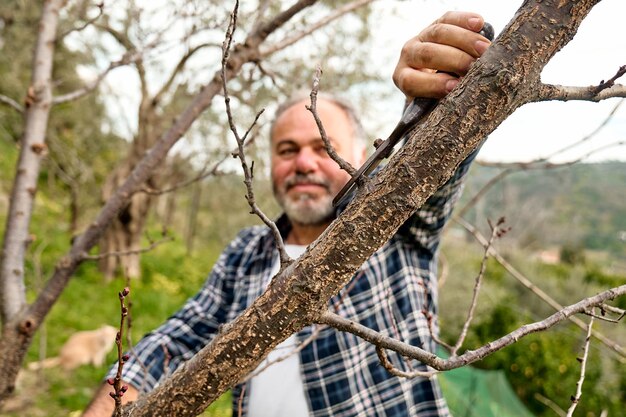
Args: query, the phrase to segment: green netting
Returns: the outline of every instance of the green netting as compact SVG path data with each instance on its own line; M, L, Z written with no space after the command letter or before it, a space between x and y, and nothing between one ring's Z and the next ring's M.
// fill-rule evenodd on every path
M455 417L533 417L517 397L508 382L503 371L488 371L472 368L468 366L442 373L438 376L442 390L452 414Z

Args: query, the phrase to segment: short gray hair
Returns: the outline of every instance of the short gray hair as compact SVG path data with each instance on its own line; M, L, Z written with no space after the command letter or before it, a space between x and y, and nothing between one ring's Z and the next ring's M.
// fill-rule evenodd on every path
M354 136L358 143L366 147L367 137L364 128L353 105L347 100L332 93L320 92L317 97L318 98L334 104L343 110L347 116L353 130ZM276 111L270 126L270 138L272 137L276 122L281 115L288 109L297 103L302 101L309 100L310 105L310 92L300 90L293 94L286 100L280 104Z

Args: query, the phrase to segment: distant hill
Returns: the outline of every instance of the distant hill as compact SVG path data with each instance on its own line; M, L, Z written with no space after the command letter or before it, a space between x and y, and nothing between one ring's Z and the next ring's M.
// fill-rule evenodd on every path
M626 162L607 162L603 163L583 164L544 170L531 170L514 172L492 187L474 208L468 211L464 217L480 225L486 225L486 219L495 220L504 215L512 229L510 234L520 246L528 248L567 245L591 250L606 251L621 257L626 256ZM486 167L474 163L460 206L462 207L492 178L499 174L503 169Z

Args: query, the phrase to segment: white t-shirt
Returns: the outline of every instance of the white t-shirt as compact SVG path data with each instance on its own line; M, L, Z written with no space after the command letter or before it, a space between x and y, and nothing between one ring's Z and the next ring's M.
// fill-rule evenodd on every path
M248 417L308 417L309 415L300 368L300 357L298 353L292 353L298 343L296 337L292 335L276 347L260 365L257 369L264 367L269 362L274 362L260 373L250 380L250 396L248 404ZM286 250L289 256L295 259L306 250L306 246L294 245L286 245ZM279 262L277 258L273 265L272 276L279 271ZM281 361L275 362L273 361L284 356L288 356Z

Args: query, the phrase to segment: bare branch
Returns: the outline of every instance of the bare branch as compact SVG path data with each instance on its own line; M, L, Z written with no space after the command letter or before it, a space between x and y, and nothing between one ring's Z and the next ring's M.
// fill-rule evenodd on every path
M126 65L139 61L143 55L143 51L138 51L135 50L131 51L127 51L120 60L111 62L108 67L93 80L93 81L81 88L72 92L59 96L54 97L52 100L53 105L61 104L67 102L76 100L90 93L96 89L108 74L108 73L117 68Z
M135 250L122 251L102 253L97 255L84 255L82 259L87 260L99 260L107 257L118 256L124 256L149 252L158 246L166 242L172 241L175 239L172 237L165 237L165 238L152 242L147 247Z
M503 229L499 227L505 222L504 218L500 218L494 227L489 221L492 233L487 243L484 247L485 251L478 274L475 279L475 283L472 298L465 323L464 324L459 338L450 353L452 356L456 356L458 351L462 345L467 335L471 321L473 320L474 313L477 303L482 280L491 248L495 239L500 237L509 229Z
M262 58L264 58L276 52L286 48L297 42L315 31L348 13L349 13L376 0L358 0L347 4L337 9L332 13L327 16L316 23L293 35L284 39L280 42L268 48L263 49L260 54Z
M15 110L19 113L23 113L24 109L18 102L7 96L0 94L0 104L3 104L8 106Z
M576 314L584 313L588 309L602 304L607 300L626 295L626 284L605 291L566 307L541 321L524 325L510 333L495 340L475 350L467 351L461 355L447 359L440 358L435 354L389 337L351 320L342 317L329 311L322 313L315 322L328 325L342 331L348 332L360 337L378 347L392 350L402 355L419 361L439 371L444 371L458 368L479 360L516 342L521 338L530 334L546 330Z
M119 329L117 333L115 342L117 347L118 359L118 364L116 376L107 380L108 383L114 387L114 392L110 392L109 395L115 400L115 408L114 417L120 417L122 414L122 397L128 389L128 385L123 385L122 374L124 363L129 359L128 355L123 353L123 337L126 317L128 316L128 309L124 302L125 298L129 295L130 291L129 287L126 287L117 294L120 302L120 308L121 312Z
M322 72L321 67L318 66L314 77L312 91L311 89L310 97L311 105L306 107L312 114L314 118L325 146L328 155L338 164L340 168L347 172L353 177L357 170L340 156L337 153L328 138L321 120L317 112L317 98L319 87L319 83Z
M515 268L507 261L491 246L491 255L518 281L556 311L562 310L563 306L542 290L533 283L525 276ZM622 363L626 363L626 350L621 345L608 338L598 331L594 330L592 334L595 337L606 346L618 354L618 358ZM474 236L482 245L486 244L487 240L477 229L466 221L454 216L453 220L462 226ZM586 330L587 326L583 321L576 317L570 317L570 320L579 327Z
M534 394L534 398L551 409L560 417L566 417L566 412L562 409L553 401L537 392L535 393Z
M600 306L599 307L603 316L605 313L605 311L611 312L611 313L619 315L617 319L618 321L622 319L622 318L626 316L626 310L621 309L616 307L604 304Z
M96 16L88 20L81 25L77 27L73 28L58 36L56 40L58 42L64 38L68 35L73 32L79 32L85 29L94 23L103 15L104 9L104 2L101 2L95 5L98 9L98 12Z
M594 317L592 316L589 323L586 336L585 341L583 348L583 354L582 358L576 358L580 361L581 365L580 377L577 383L576 388L576 393L571 397L572 403L567 413L566 417L572 417L573 414L579 402L582 395L582 386L585 378L586 366L588 358L589 348Z
M626 73L626 65L620 67L614 76L606 82L602 80L598 86L580 87L565 86L546 84L541 84L537 90L535 96L530 100L535 102L540 101L547 101L552 100L565 101L578 100L591 101L595 102L615 97L626 97L626 85L619 84L615 84L616 80Z
M168 79L161 88L155 95L153 99L155 101L160 101L161 97L168 92L169 89L172 85L177 76L184 68L187 62L195 53L204 48L217 45L209 43L203 43L188 50L179 61L175 68L172 71Z
M238 147L236 155L240 160L244 174L244 183L247 189L246 198L251 208L251 213L257 215L270 229L274 237L279 254L280 262L280 271L292 262L292 260L287 253L279 230L275 223L265 215L256 203L252 182L253 182L253 172L254 164L248 166L245 155L245 146L246 138L252 128L256 123L263 111L259 112L247 132L241 137L234 122L230 105L230 98L227 86L226 68L233 36L236 29L239 2L236 0L234 9L231 15L231 19L226 34L223 47L222 70L221 74L225 105L230 129L233 133L237 142Z

